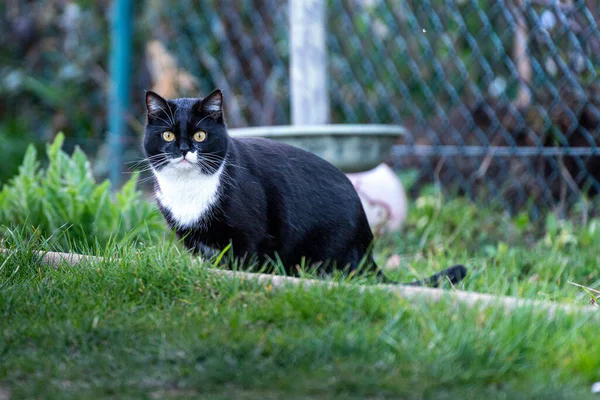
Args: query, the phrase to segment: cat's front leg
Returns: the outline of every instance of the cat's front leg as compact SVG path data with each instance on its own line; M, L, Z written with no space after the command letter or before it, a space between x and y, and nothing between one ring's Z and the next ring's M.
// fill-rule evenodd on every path
M193 235L193 232L178 232L178 236L182 239L184 245L192 254L196 256L200 256L205 259L210 259L216 255L220 254L220 250L208 245L203 241L199 238Z

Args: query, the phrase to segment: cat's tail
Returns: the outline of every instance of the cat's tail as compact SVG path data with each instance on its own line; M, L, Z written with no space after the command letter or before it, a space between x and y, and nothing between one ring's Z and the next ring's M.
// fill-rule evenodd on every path
M379 270L378 275L380 282L385 283L400 284L410 286L416 286L439 287L442 282L447 279L453 284L456 284L462 280L467 274L467 268L462 265L455 265L422 280L404 283L393 281L388 278Z

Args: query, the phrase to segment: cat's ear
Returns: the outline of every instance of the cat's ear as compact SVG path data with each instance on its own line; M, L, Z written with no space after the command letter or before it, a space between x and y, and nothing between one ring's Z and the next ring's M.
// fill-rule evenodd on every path
M161 112L168 110L168 105L166 100L154 92L150 91L146 91L146 104L147 112L149 116L155 115Z
M220 89L216 89L198 103L198 109L201 113L210 114L213 118L218 119L223 116L222 101L223 103L222 93Z

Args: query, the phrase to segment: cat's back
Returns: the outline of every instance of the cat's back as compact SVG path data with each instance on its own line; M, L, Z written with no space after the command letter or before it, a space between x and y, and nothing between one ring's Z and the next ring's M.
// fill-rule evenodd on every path
M234 138L237 155L252 173L266 179L277 179L281 182L292 180L298 185L309 184L316 186L326 185L328 188L336 190L342 189L354 191L352 184L343 172L329 162L310 152L278 141L262 138ZM299 189L306 190L306 188L300 187Z

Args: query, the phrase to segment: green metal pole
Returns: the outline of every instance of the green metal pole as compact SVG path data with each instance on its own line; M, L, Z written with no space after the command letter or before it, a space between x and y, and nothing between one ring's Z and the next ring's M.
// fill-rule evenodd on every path
M123 179L124 151L124 144L127 133L127 126L126 117L129 110L131 53L132 43L132 0L114 0L112 4L111 17L111 43L110 66L110 76L111 82L109 100L109 136L108 141L110 154L109 158L110 172L109 176L114 190L121 186Z

